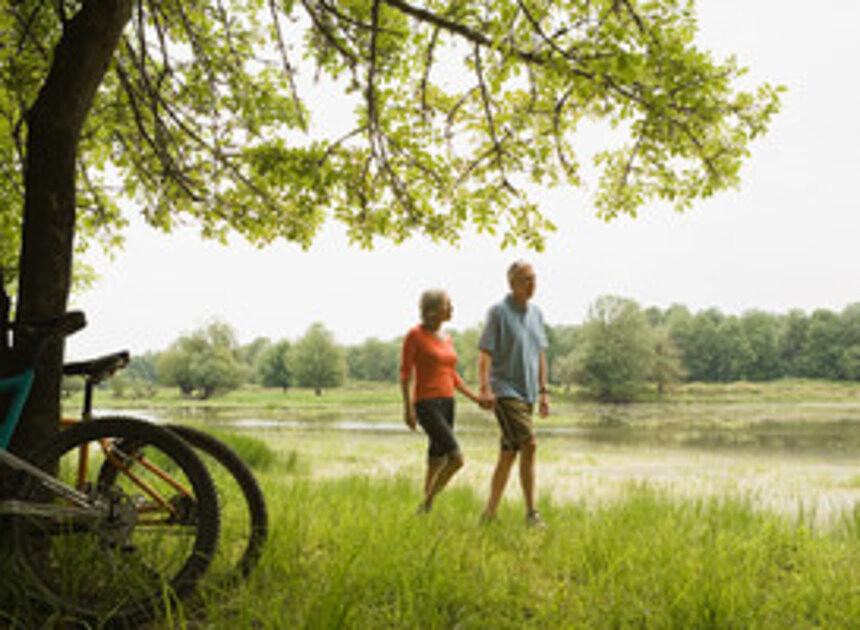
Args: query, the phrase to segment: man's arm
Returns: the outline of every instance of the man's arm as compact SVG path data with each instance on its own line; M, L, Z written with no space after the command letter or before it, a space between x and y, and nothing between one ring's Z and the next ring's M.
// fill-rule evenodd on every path
M493 407L495 403L495 398L490 385L490 374L492 362L492 356L487 350L480 350L478 362L479 392L480 405L484 408L488 409Z
M547 359L545 351L541 351L539 361L538 381L539 393L539 416L544 417L549 416L549 402L547 385L548 373Z

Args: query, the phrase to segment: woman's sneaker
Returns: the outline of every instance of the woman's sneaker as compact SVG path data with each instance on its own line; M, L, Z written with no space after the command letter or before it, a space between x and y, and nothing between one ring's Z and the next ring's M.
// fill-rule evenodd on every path
M527 527L534 528L541 528L546 527L546 523L542 518L537 510L533 510L526 515L526 523Z

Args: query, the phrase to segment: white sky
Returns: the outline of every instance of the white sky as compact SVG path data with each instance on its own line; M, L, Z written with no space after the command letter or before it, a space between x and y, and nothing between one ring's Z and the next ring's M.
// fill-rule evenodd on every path
M750 70L750 81L786 84L789 90L768 135L752 145L752 156L742 173L742 189L723 193L681 215L664 206L644 208L636 220L622 218L607 224L595 218L589 191L553 191L535 198L559 228L540 255L522 249L502 251L492 237L465 236L459 247L436 245L418 238L396 247L383 241L371 253L348 245L341 228L331 221L308 252L282 241L260 251L235 237L228 247L201 240L193 226L165 236L133 220L124 250L112 261L92 258L102 276L96 287L73 299L73 305L87 312L90 327L69 339L67 353L73 359L126 348L136 352L164 349L179 336L217 317L233 325L242 344L258 336L299 338L313 321L322 321L342 343L356 343L372 336L391 340L416 322L419 291L432 287L447 288L455 305L452 327L461 329L482 322L488 306L506 293L505 270L513 258L531 259L540 275L536 299L550 324L579 323L596 297L610 292L634 299L644 306L684 303L694 311L714 306L729 314L755 308L776 312L824 307L838 310L860 299L860 255L856 242L860 236L860 215L854 178L860 178L860 95L854 66L860 55L860 4L847 0L699 0L700 44L722 57L734 53Z

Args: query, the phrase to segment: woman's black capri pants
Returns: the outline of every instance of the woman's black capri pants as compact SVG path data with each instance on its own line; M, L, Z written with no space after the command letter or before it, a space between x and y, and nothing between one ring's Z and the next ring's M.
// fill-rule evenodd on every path
M454 435L454 398L433 398L418 401L415 405L416 414L419 423L429 438L428 457L437 458L459 453L460 447Z

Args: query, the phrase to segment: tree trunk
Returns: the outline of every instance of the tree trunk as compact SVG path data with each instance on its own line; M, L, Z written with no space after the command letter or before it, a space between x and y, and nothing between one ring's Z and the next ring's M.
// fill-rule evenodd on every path
M19 274L19 292L16 317L21 321L36 321L58 316L65 312L70 288L76 207L76 157L80 133L98 87L101 83L116 49L123 29L130 18L133 0L88 0L72 19L65 23L62 36L56 47L48 76L27 116L27 139L24 175L25 197ZM48 347L39 364L33 391L12 444L13 451L26 455L58 430L62 353L62 342L57 342Z

